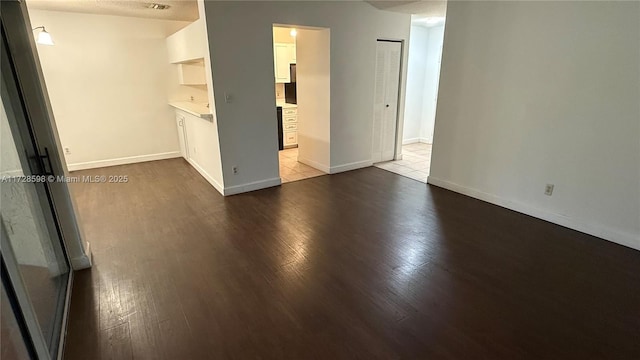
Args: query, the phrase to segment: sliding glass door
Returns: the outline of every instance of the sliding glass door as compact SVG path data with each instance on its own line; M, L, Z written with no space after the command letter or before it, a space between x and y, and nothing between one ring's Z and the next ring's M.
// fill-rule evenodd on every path
M52 172L48 149L39 144L29 114L29 108L25 102L7 42L5 30L2 26L1 70L0 139L0 230L3 279L2 298L2 340L5 341L5 329L11 336L9 344L15 345L11 356L27 356L42 359L57 359L62 330L65 302L70 282L70 268L63 244L49 186L55 179ZM12 305L12 319L5 308L5 302ZM23 344L16 344L18 334L23 338ZM3 342L2 353L6 350Z

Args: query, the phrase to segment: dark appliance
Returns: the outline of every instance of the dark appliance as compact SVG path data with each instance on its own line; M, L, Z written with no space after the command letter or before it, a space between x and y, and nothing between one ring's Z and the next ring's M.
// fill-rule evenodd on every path
M296 84L297 83L294 82L290 83L286 83L284 84L285 94L285 102L288 103L293 104L297 104L296 91Z
M283 150L284 149L283 136L283 125L282 108L281 106L277 106L277 116L278 136L278 142L279 150Z

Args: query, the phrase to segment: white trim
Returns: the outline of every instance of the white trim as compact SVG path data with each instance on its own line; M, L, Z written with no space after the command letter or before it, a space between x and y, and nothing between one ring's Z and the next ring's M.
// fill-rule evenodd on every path
M262 189L281 185L281 177L257 181L228 187L224 188L224 196L228 196Z
M422 143L431 144L431 140L430 142L429 139L424 137L418 137L420 138L415 138L403 139L402 144L405 145L416 143Z
M83 255L70 259L71 266L74 271L90 268L92 267L92 255L90 243L86 241L85 252Z
M327 165L322 164L312 160L302 158L298 156L298 157L297 161L304 164L312 167L318 170L322 171L326 173L329 173L330 169L331 168Z
M198 163L191 159L185 159L188 163L192 165L192 167L212 185L220 194L224 195L224 189L222 185L217 181L201 167Z
M366 160L364 161L354 162L341 165L333 166L330 167L330 169L329 173L332 174L354 170L358 169L372 166L373 164L372 160Z
M625 246L638 250L640 250L640 240L636 235L629 233L625 233L599 224L589 223L564 215L559 214L540 209L524 203L503 198L499 196L481 191L476 189L466 187L444 180L436 178L429 175L426 183L440 187L487 202L559 225L591 235Z
M70 164L67 165L69 171L73 171L113 166L137 163L149 161L161 160L180 157L181 155L179 151L175 151L173 152L168 152L152 154L134 156L119 158L101 160Z
M420 142L420 138L410 138L408 139L404 139L402 140L402 144L405 145L416 143L418 143Z

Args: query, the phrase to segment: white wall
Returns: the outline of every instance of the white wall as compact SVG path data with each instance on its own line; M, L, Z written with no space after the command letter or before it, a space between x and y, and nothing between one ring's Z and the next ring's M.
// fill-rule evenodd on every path
M640 2L449 2L446 27L431 172L429 182L616 242L640 249L640 68ZM546 182L556 184L553 197L543 195Z
M434 126L437 91L439 77L444 29L444 24L427 28L422 26L411 26L411 40L410 38L407 84L407 89L403 138L404 143L420 142L431 143L433 139L433 130Z
M427 51L429 32L427 28L420 26L411 26L410 35L408 60L406 98L403 134L403 142L408 143L419 141L421 130L422 120L422 112L424 97L424 91Z
M427 55L425 59L425 77L423 94L422 113L422 122L420 130L420 139L422 142L433 143L433 134L435 122L436 108L436 104L441 64L444 30L444 25L434 26L429 28L427 46Z
M273 30L273 39L274 43L286 43L295 44L296 42L296 37L291 36L291 28L279 27L274 27Z
M274 105L272 29L273 24L303 25L331 29L331 86L330 161L331 171L341 171L371 164L373 96L376 39L381 38L408 40L410 21L410 15L380 11L363 2L260 2L205 2L210 49L213 66L214 86L225 187L232 187L241 191L277 184L278 173L276 109ZM231 96L231 103L224 102L224 92ZM232 166L238 166L239 174L233 175ZM401 109L404 109L404 94L402 94ZM403 80L407 77L404 70Z
M116 158L122 162L131 162L146 159L178 156L179 147L174 112L167 104L167 93L173 79L169 76L171 68L168 62L165 37L188 23L182 22L101 15L45 11L29 9L32 26L45 26L54 38L55 46L38 45L38 51L63 147L70 149L71 154L65 155L70 170L81 168L98 167L112 164Z
M297 86L296 84L298 111L298 161L325 172L330 172L330 44L330 29L319 30L299 29L297 37Z

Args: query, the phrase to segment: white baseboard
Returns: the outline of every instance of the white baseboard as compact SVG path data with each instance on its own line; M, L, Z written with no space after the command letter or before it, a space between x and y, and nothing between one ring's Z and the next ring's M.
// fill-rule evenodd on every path
M331 168L327 165L322 164L315 161L298 157L297 161L304 164L312 167L318 170L322 171L326 173L329 173L330 169Z
M264 180L247 183L228 187L225 187L224 192L224 196L228 196L262 189L281 185L281 177Z
M83 255L70 259L70 262L73 270L80 270L90 268L92 267L92 255L90 243L86 241L86 244Z
M436 178L432 176L428 176L427 183L503 207L518 212L547 221L619 244L625 246L638 250L640 250L640 240L637 235L623 232L597 224L583 222L574 218L540 209L521 202L509 200L498 196L475 189L466 187L444 180Z
M366 160L364 161L354 162L341 165L333 166L330 167L330 169L329 173L332 174L354 170L371 166L374 164L371 160Z
M417 138L403 139L402 144L405 145L411 144L414 143L425 143L429 144L432 142L427 138L419 137L421 138Z
M224 195L224 187L218 182L199 165L198 163L191 159L187 159L187 161L192 167L211 184L220 194Z
M70 164L67 165L69 171L73 171L105 167L129 164L174 158L181 156L180 152L176 151L170 152L152 154L110 159L93 161Z

